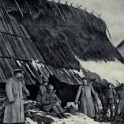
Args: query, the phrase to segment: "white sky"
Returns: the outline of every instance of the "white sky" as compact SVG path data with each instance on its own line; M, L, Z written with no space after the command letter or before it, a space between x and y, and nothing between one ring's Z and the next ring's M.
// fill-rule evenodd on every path
M73 6L80 5L82 5L82 9L86 8L87 6L87 11L90 12L94 11L95 16L96 15L102 13L101 18L102 16L102 18L106 23L109 30L111 34L112 38L110 39L113 45L116 46L124 39L124 0L60 0L61 3L65 3L65 1L68 1L68 4L73 3ZM57 1L59 0L54 0Z
M124 74L123 76L124 72L124 65L121 63L117 61L115 62L107 62L107 63L102 61L100 62L89 61L85 62L83 61L81 62L80 60L82 67L84 67L86 69L92 71L90 72L95 72L100 75L100 76L102 79L106 79L110 82L114 84L118 83L116 81L117 79L120 83L124 83Z

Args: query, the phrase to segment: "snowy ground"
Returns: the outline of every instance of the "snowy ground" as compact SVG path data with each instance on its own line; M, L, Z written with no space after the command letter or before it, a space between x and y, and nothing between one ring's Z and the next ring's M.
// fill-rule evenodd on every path
M46 115L46 117L48 117L54 120L55 121L51 124L111 124L109 123L101 122L97 122L92 119L88 117L83 114L78 113L77 115L71 115L69 118L61 119L56 118L49 115ZM33 121L29 118L26 118L27 122L27 124L36 124L38 123ZM36 114L40 115L40 113L38 113Z

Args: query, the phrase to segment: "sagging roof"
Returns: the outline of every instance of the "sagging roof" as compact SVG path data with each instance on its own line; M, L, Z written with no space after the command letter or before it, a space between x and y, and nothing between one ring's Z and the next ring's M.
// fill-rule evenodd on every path
M70 6L66 4L62 4L54 2L38 0L34 2L33 0L27 1L29 0L20 0L22 1L12 0L2 0L1 4L7 13L16 19L21 26L22 24L24 28L25 28L36 47L42 56L46 64L50 65L55 68L79 69L79 63L76 59L75 56L77 56L81 59L85 61L93 60L94 61L115 61L116 59L123 62L123 59L116 49L109 40L106 34L106 31L108 31L107 27L104 21L100 18L84 10Z
M41 55L37 49L35 45L22 25L19 25L17 21L13 18L15 17L11 17L5 13L6 12L2 10L4 9L0 9L0 57L3 58L8 58L18 60L28 61L32 61L32 59L37 60L37 58L40 62L44 62L44 61Z
M107 61L113 61L116 59L123 61L120 55L111 43L107 37L106 32L107 28L105 22L101 19L91 14L86 11L79 9L63 4L53 2L38 0L34 2L33 0L27 1L29 0L19 0L21 1L13 0L1 0L0 3L0 44L1 42L0 51L0 72L1 82L5 82L5 80L9 78L12 74L12 70L17 67L23 67L26 74L26 84L35 84L35 81L40 80L40 74L44 75L44 77L50 74L54 75L62 82L67 83L71 85L76 85L80 83L81 77L76 73L75 73L74 69L79 70L81 66L76 58L76 55L84 61L92 60L98 61L102 60ZM40 70L33 67L32 61L38 61L44 65L44 70L40 71Z
M61 82L66 83L70 85L79 85L81 81L81 77L77 74L79 73L75 73L75 71L70 69L69 70L65 69L56 69L50 66L45 65L40 63L41 64L39 64L35 63L35 67L33 62L27 62L16 60L10 59L0 58L0 81L1 83L5 83L7 79L9 79L13 74L13 70L17 68L22 68L24 70L25 74L25 80L27 85L34 85L40 83L41 75L45 78L47 79L48 78L53 75L54 76ZM40 65L40 68L39 66Z
M123 46L124 46L124 40L121 41L123 42L121 42L117 45L117 49L118 49Z

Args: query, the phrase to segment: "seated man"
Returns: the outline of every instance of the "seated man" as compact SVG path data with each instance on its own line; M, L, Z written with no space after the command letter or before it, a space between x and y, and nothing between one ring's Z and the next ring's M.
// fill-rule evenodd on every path
M37 95L36 100L37 102L41 102L42 95L46 92L47 92L47 90L48 80L47 80L44 78L43 77L40 81L40 83L41 83L39 87L39 91Z
M47 88L47 92L43 94L42 99L41 97L41 102L43 106L43 110L47 111L48 112L52 110L53 111L57 114L59 118L63 118L63 117L67 118L67 114L66 116L63 109L61 106L61 101L53 91L54 89L53 85L49 84Z

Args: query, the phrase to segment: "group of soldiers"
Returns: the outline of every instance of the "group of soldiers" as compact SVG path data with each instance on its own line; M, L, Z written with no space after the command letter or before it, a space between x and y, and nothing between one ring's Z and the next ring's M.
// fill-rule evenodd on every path
M114 84L109 83L107 88L104 90L103 95L103 115L104 119L107 119L108 117L108 113L110 112L110 116L109 116L110 118L108 119L112 120L117 121L117 120L119 116L122 117L122 121L124 122L124 83L123 83L118 87L119 88L115 90L114 86L112 85ZM109 109L109 112L108 111Z
M94 89L92 84L93 84L95 80L93 81L91 78L90 82L87 78L83 78L82 81L82 85L79 86L79 87L75 101L79 106L79 111L85 114L90 117L100 121L115 121L115 123L118 119L118 117L122 117L122 121L124 122L124 83L123 83L117 88L115 88L113 84L109 83L107 83L107 85L104 89L102 93L102 95L100 95L101 98L99 98L99 95ZM102 109L100 109L100 100L102 103ZM100 116L101 115L103 116Z
M122 121L124 122L124 83L123 83L117 88L115 88L113 84L109 83L107 83L107 85L104 89L102 93L102 95L100 95L101 98L99 98L99 95L98 92L95 91L92 84L93 84L95 80L93 81L91 78L90 82L87 78L83 78L82 81L82 85L79 86L79 87L75 101L79 106L79 111L96 120L103 121L115 121L115 123L118 119L118 117L122 117ZM100 109L100 100L102 104L102 109Z
M6 91L5 109L3 123L9 123L7 124L17 123L15 124L24 123L25 121L24 113L23 96L23 92L29 97L30 93L26 87L24 80L24 72L20 69L14 69L14 74L11 78L7 80L6 85L5 91ZM92 83L93 85L93 80L90 80L90 81L86 78L82 78L82 81L79 87L74 101L75 105L78 105L78 111L90 117L95 119L99 119L100 110L99 107L99 99L98 94L94 89ZM102 97L103 105L103 117L104 119L108 118L109 120L113 120L117 118L118 114L124 116L124 84L121 84L120 88L116 91L115 90L113 85L109 83L108 84L108 85L104 90ZM38 95L37 93L36 101L40 103L41 105L41 109L47 112L52 112L52 111L60 118L68 118L70 114L66 114L64 110L61 105L61 101L58 97L55 92L54 87L52 84L48 84L48 80L42 79L40 83L39 90ZM110 116L108 116L108 110L110 110Z

